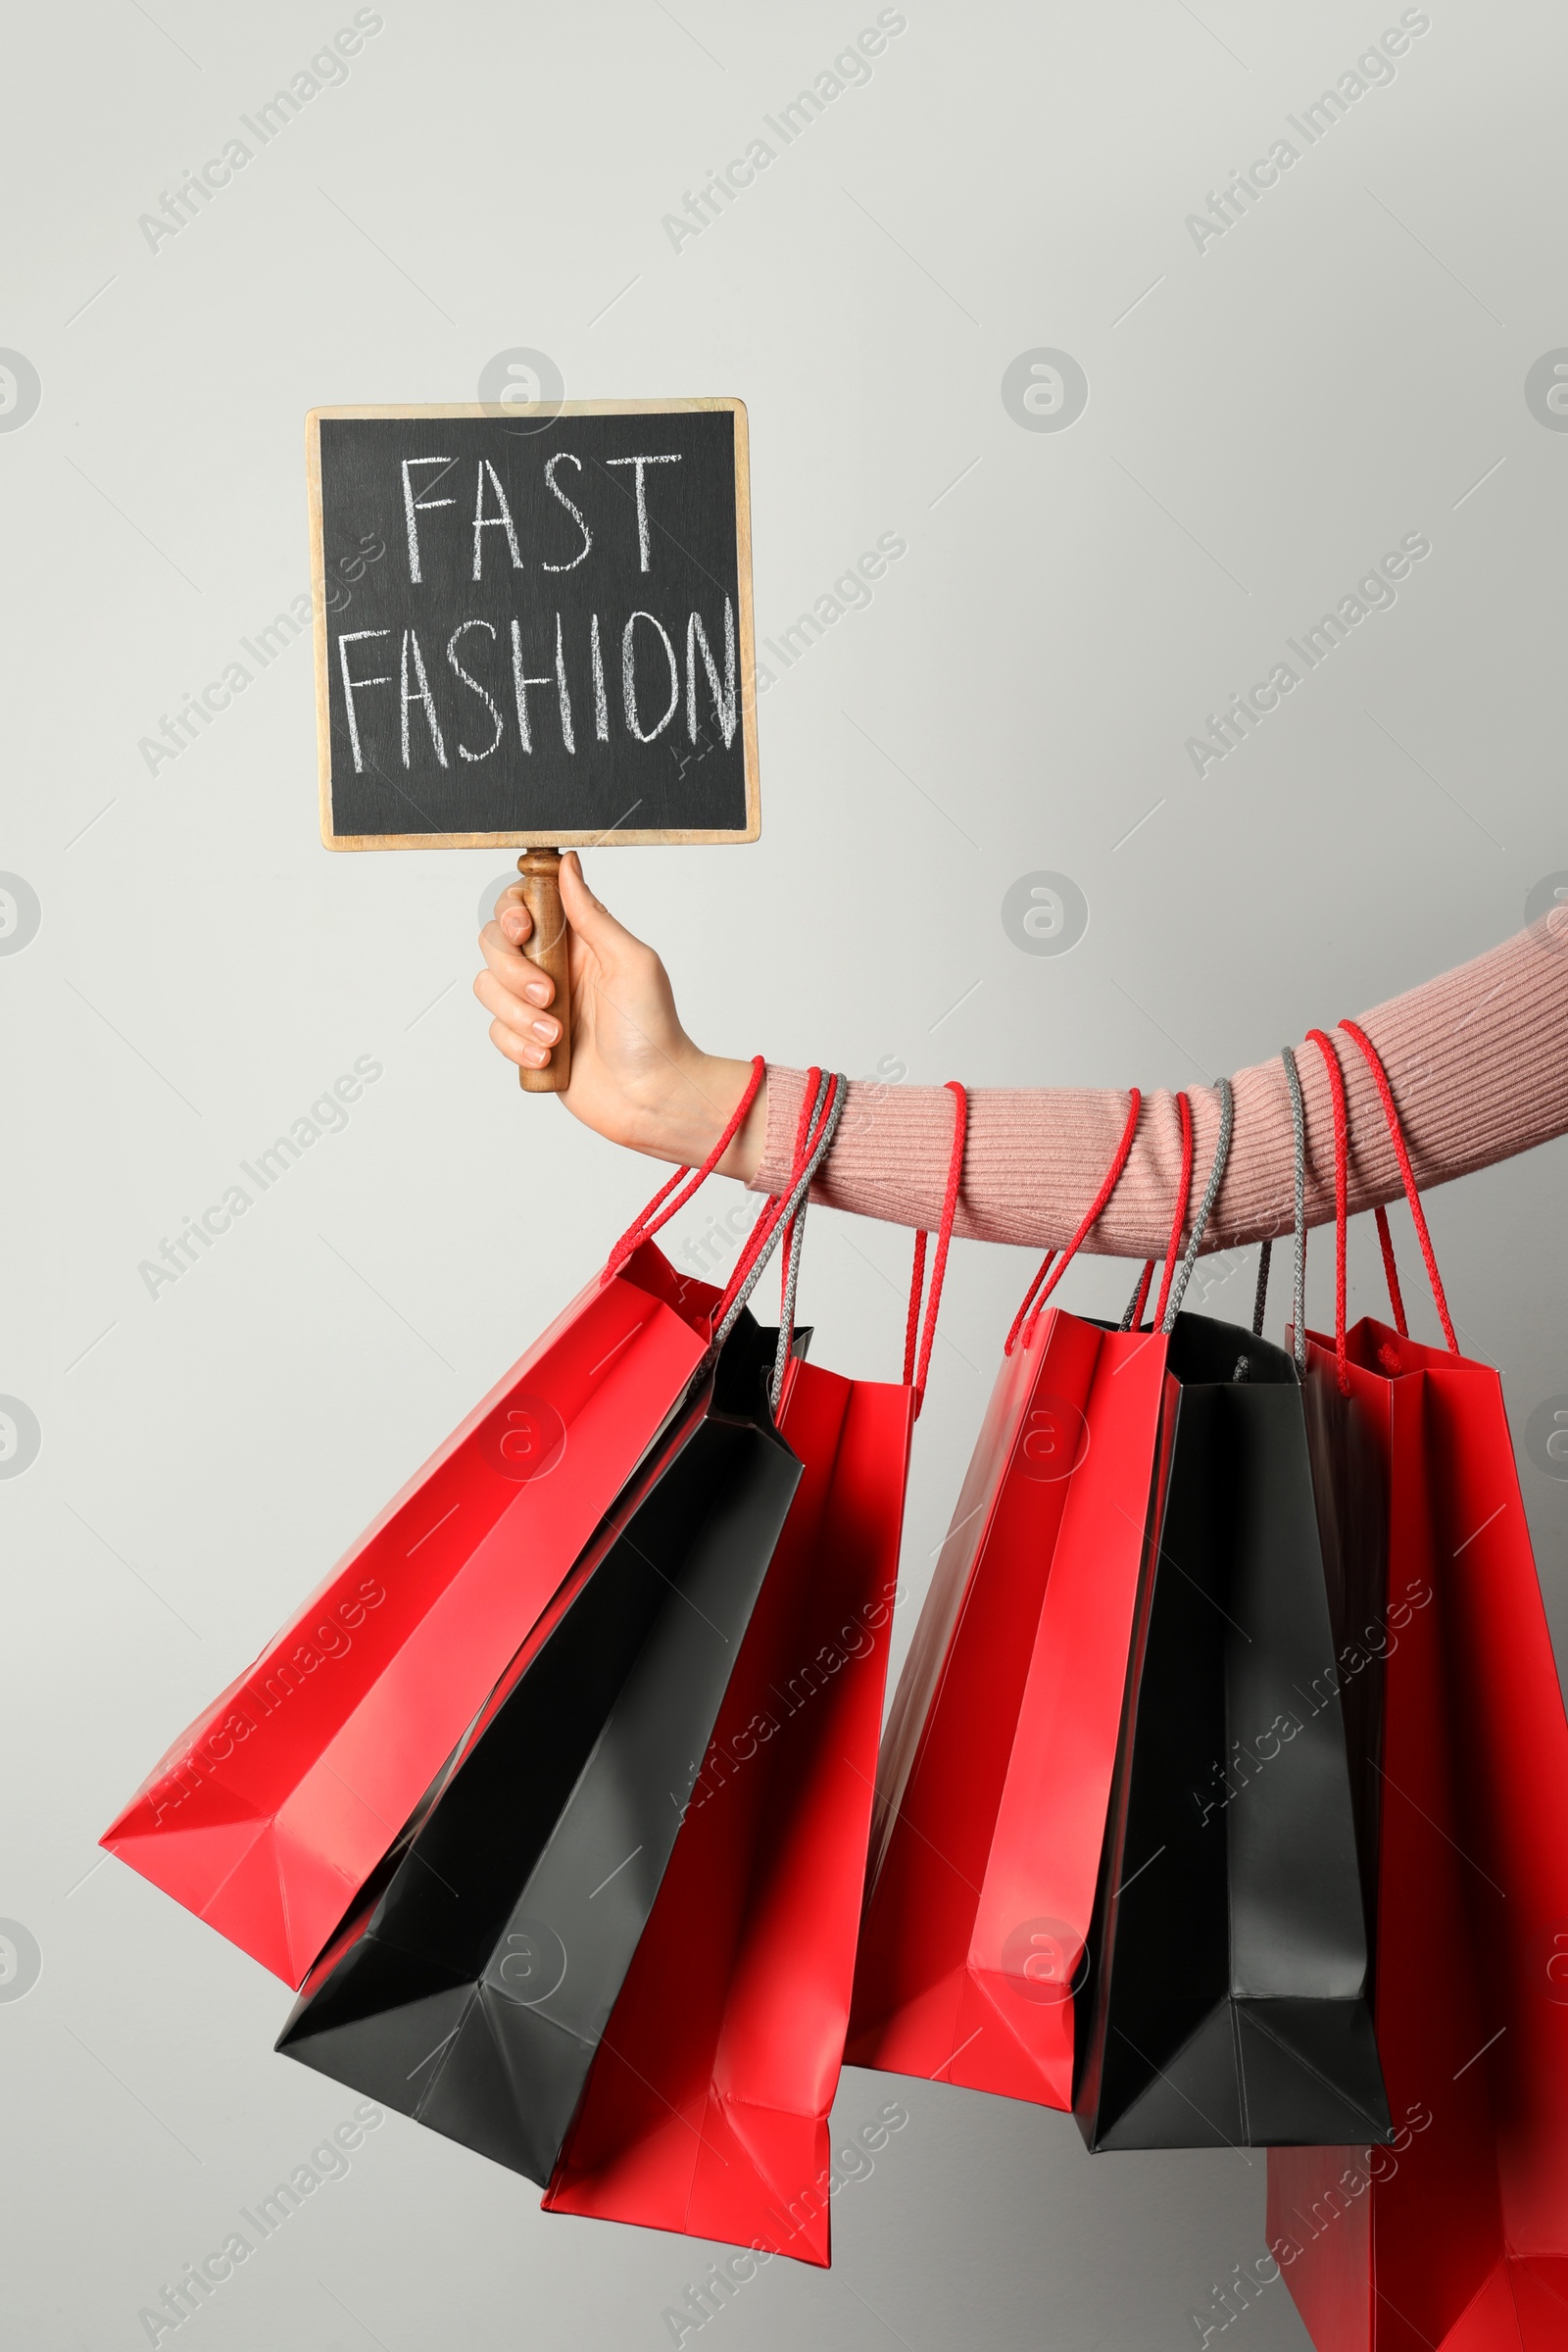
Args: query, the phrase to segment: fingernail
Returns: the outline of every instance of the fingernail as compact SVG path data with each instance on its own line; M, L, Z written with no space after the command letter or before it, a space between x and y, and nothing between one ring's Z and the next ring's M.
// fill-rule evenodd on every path
M522 1049L525 1061L531 1066L542 1066L548 1061L548 1054L538 1047L526 1046Z
M549 983L545 981L535 981L525 985L523 993L530 1002L537 1004L543 1004L549 1002L551 991Z
M535 1020L532 1026L534 1035L549 1044L553 1044L559 1034L559 1023L553 1019Z
M501 928L506 936L514 940L521 936L523 929L523 916L514 909L507 912L500 919Z

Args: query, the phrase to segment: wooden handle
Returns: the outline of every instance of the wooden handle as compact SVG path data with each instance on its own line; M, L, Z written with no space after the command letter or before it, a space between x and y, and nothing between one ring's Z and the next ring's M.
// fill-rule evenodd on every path
M569 1083L571 1043L568 957L569 935L559 888L560 851L533 848L517 859L524 900L533 927L523 954L552 977L557 992L549 1009L561 1020L563 1033L544 1067L519 1067L519 1082L524 1091L545 1093L564 1092Z

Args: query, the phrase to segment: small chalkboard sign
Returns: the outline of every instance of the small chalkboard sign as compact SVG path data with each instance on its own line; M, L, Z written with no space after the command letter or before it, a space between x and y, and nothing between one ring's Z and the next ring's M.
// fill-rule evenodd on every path
M760 834L746 408L737 399L568 403L537 410L497 405L317 409L307 420L322 840L333 850L749 841Z

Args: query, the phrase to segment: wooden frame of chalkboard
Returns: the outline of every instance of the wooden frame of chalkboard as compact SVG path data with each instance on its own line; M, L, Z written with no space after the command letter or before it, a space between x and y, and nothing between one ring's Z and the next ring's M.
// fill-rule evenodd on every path
M339 851L492 847L602 847L658 843L746 842L759 838L760 827L751 535L748 420L744 402L731 398L567 402L531 407L523 404L453 404L322 407L309 413L306 425L318 758L320 834L325 847ZM740 745L726 737L723 747L732 768L735 749L742 753L743 774L731 778L727 798L734 806L735 822L635 826L618 817L587 827L529 817L520 825L468 829L434 822L425 830L367 830L351 818L340 828L336 818L349 783L342 755L343 719L337 714L338 794L334 793L334 710L331 650L328 639L329 579L333 600L361 594L371 600L382 584L376 577L383 560L390 567L404 553L402 540L388 547L386 532L362 535L352 561L328 549L331 496L323 499L321 427L405 420L485 420L505 431L527 435L535 448L562 446L556 423L576 418L692 417L709 413L723 413L733 421L733 539L735 632L733 694ZM593 625L593 684L602 740L608 719L597 613ZM694 746L698 742L695 639L687 636L687 713ZM403 765L410 764L408 708L421 697L408 695L408 650L404 648ZM643 569L650 568L641 469L637 472L636 518L643 545ZM714 659L710 655L705 627L703 649L713 701L724 707ZM416 686L424 690L425 710L431 708L424 663L416 643ZM491 704L491 714L501 723L494 703L453 660L459 678ZM556 666L560 676L564 658L561 614L556 614ZM386 779L412 811L423 813L416 797ZM677 659L670 658L676 692L670 710L678 709L680 684ZM381 545L381 558L364 557L365 540ZM548 682L520 678L517 695L525 712L524 687ZM501 527L501 512L482 516L485 529ZM642 745L652 740L635 725L628 709L628 720ZM420 483L419 498L429 500L434 481ZM516 555L509 512L504 534ZM653 614L635 615L654 620L669 649L668 635ZM514 668L521 678L514 622ZM557 498L571 513L561 487L551 483ZM495 640L493 622L466 623L487 628ZM481 485L476 525L486 497ZM466 760L483 757L460 746ZM564 675L560 689L563 705L567 699ZM358 764L360 746L356 737L353 756ZM354 682L392 683L390 679Z

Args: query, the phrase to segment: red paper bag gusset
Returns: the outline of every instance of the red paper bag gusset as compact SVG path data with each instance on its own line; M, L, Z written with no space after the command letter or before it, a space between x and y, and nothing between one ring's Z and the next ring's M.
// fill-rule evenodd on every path
M1043 1270L1019 1313L904 1672L884 1739L848 2058L853 2063L948 2082L1064 2109L1072 2105L1075 1987L1086 1953L1121 1716L1130 1636L1158 1431L1166 1340L1158 1331L1112 1331L1041 1303L1108 1199L1131 1146L1139 1108L1136 1093L1120 1150L1101 1193L1036 1301Z
M918 1360L911 1337L902 1384L857 1382L792 1358L781 1384L780 1431L804 1469L654 1909L609 2024L546 2202L551 2209L658 2227L824 2265L829 2261L829 2115L844 2055L913 1423L923 1389L957 1189L965 1119L960 1092L952 1171ZM786 1260L783 1331L791 1329L799 1223ZM916 1244L915 1300L925 1253Z
M1408 1338L1385 1219L1379 1219L1396 1323L1344 1324L1344 1132L1336 1116L1340 1220L1337 1338L1312 1341L1314 1366L1359 1400L1388 1453L1390 1583L1386 1625L1352 1630L1339 1662L1349 1673L1362 1645L1384 1650L1385 1704L1376 1958L1376 2026L1396 2137L1390 2148L1270 2151L1268 2239L1318 2352L1558 2352L1568 2340L1568 1730L1496 1371L1459 1354L1387 1080L1364 1034L1345 1023L1378 1082L1449 1348L1428 1348ZM1341 1113L1338 1063L1322 1042Z
M297 1615L174 1744L99 1842L294 1987L298 1984L472 1720L475 1712L679 1402L709 1349L717 1290L678 1274L646 1235L667 1185L595 1277L379 1516Z

